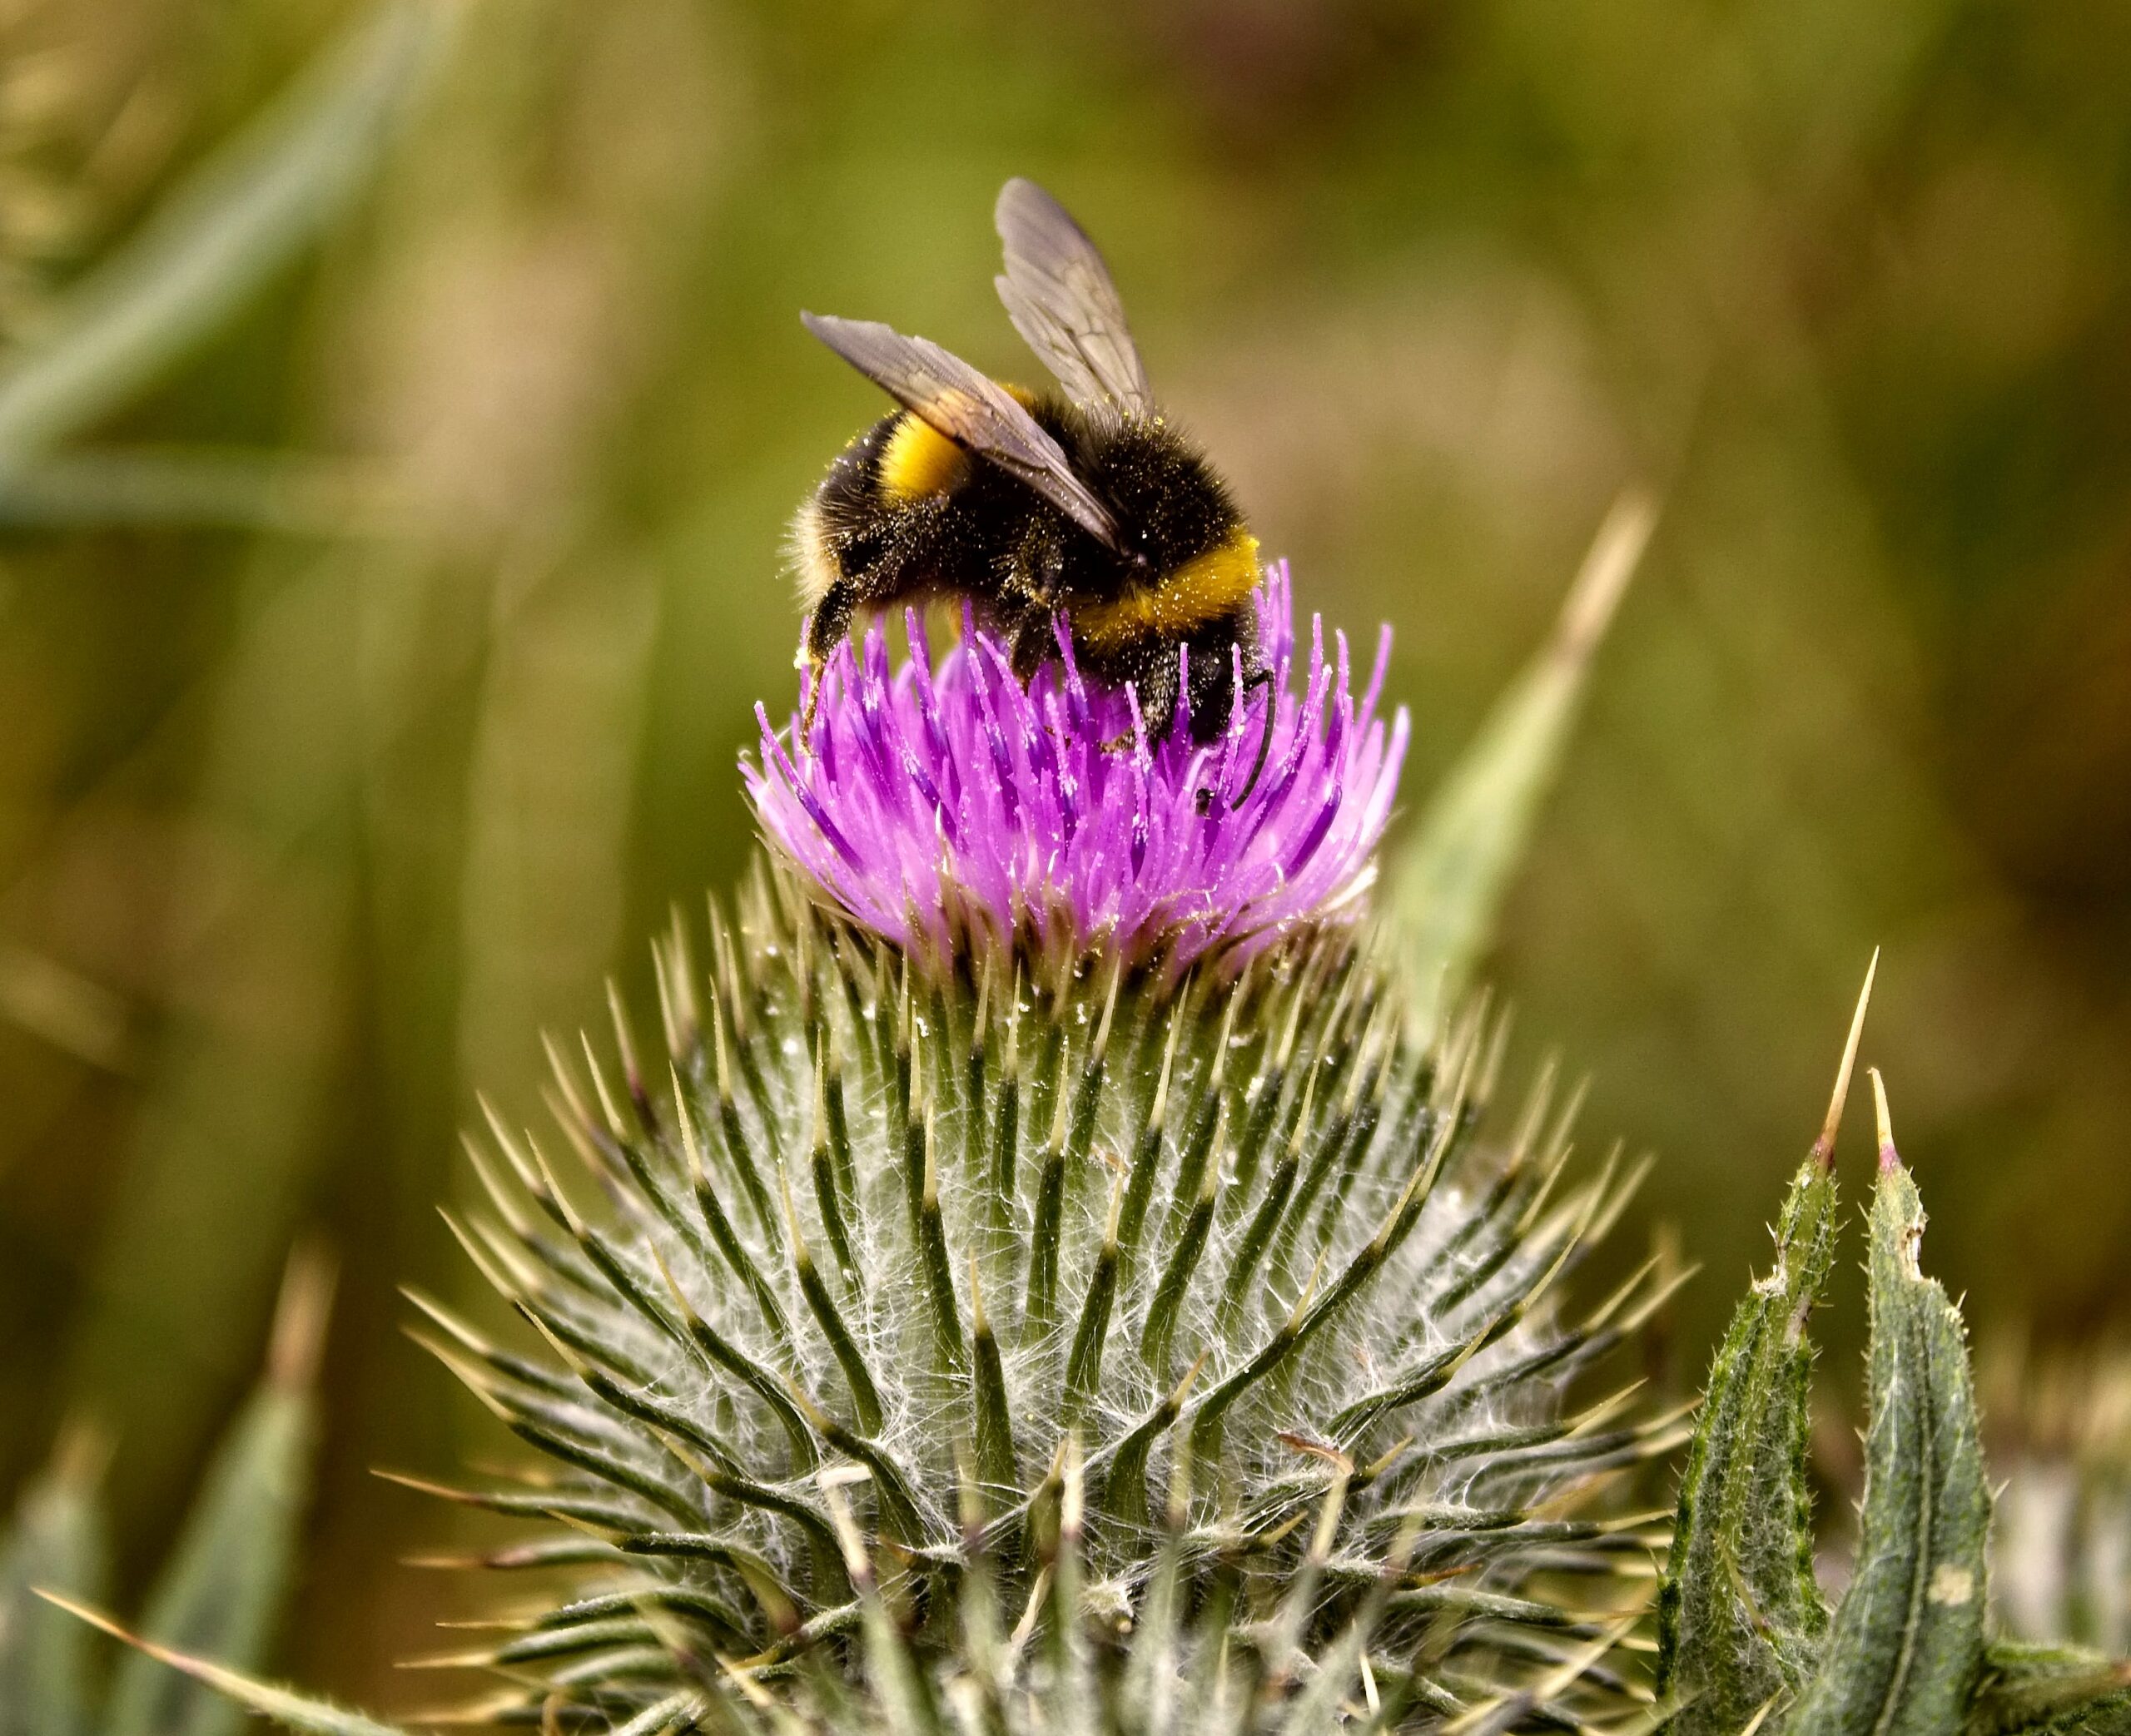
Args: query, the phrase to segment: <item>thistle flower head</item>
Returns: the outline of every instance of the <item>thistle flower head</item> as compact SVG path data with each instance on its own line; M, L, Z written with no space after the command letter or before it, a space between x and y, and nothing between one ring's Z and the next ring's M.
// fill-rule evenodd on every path
M581 1569L573 1592L473 1662L505 1679L499 1718L637 1736L708 1718L708 1658L766 1697L808 1675L836 1704L862 1674L891 1703L942 1689L1044 1701L1079 1729L1082 1679L1132 1679L1105 1728L1194 1727L1145 1712L1244 1664L1256 1723L1329 1728L1350 1683L1373 1684L1400 1729L1583 1728L1622 1690L1601 1656L1642 1595L1635 1565L1663 1540L1608 1487L1673 1443L1675 1421L1573 1408L1572 1390L1660 1301L1647 1270L1587 1316L1557 1306L1555 1282L1619 1213L1635 1181L1613 1167L1567 1180L1568 1125L1542 1091L1507 1138L1481 1131L1500 1047L1480 1015L1418 1041L1389 963L1351 927L1395 790L1407 722L1378 719L1376 682L1356 699L1344 641L1297 652L1284 570L1259 593L1263 662L1274 678L1211 743L1178 725L1151 741L1134 697L1084 681L1070 646L1028 686L976 622L936 663L916 621L899 670L879 629L829 665L803 746L770 728L747 782L772 847L698 974L682 924L655 951L670 1070L648 1074L616 998L618 1093L594 1051L555 1061L553 1119L584 1173L573 1179L498 1118L473 1152L488 1203L454 1223L470 1257L545 1343L504 1343L431 1302L443 1357L554 1470L456 1494L535 1524L492 1564ZM868 1729L862 1705L828 1727Z
M1229 728L1212 743L1195 742L1182 702L1175 727L1152 742L1133 691L1104 690L1083 677L1063 632L1059 661L1024 687L999 642L970 621L959 644L935 662L913 613L909 662L892 670L886 632L877 625L856 650L847 642L826 669L805 740L798 717L780 733L761 707L762 757L743 771L764 833L862 925L929 961L1016 951L1069 960L1099 952L1137 965L1159 962L1173 978L1209 954L1235 965L1307 925L1353 918L1373 875L1372 854L1389 816L1408 730L1403 709L1388 725L1377 715L1388 630L1366 691L1355 697L1347 640L1313 621L1306 654L1296 646L1285 566L1274 567L1257 598L1263 657L1274 677L1269 691L1240 693Z
M652 1073L617 1009L619 1066L558 1052L551 1110L572 1165L498 1118L472 1149L488 1203L453 1220L469 1254L539 1336L508 1342L430 1302L441 1355L554 1468L456 1494L534 1523L493 1565L579 1568L575 1588L488 1652L452 1659L493 1667L515 1695L504 1715L605 1733L662 1729L698 1695L704 1658L741 1659L767 1689L795 1668L850 1679L862 1630L892 1618L921 1672L961 1670L980 1559L1006 1625L1046 1627L1114 1663L1171 1583L1183 1608L1215 1600L1263 1679L1305 1681L1337 1656L1403 1701L1402 1727L1567 1727L1614 1702L1617 1683L1584 1653L1642 1598L1637 1568L1663 1540L1609 1486L1675 1442L1674 1421L1577 1406L1571 1391L1659 1300L1651 1270L1588 1314L1560 1305L1558 1278L1622 1210L1633 1174L1568 1172L1568 1112L1541 1093L1513 1129L1483 1130L1497 1038L1475 1017L1426 1048L1408 1038L1394 980L1357 935L1334 927L1175 987L1109 963L1044 983L1004 966L928 980L892 947L807 896L792 866L769 857L698 975L680 930L658 950L669 1069Z

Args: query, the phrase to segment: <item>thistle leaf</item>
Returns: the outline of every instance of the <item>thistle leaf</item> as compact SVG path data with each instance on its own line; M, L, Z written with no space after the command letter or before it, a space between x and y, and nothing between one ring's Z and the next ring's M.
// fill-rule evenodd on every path
M1418 821L1396 870L1388 902L1401 921L1414 1027L1424 1030L1458 999L1484 950L1574 723L1588 667L1655 527L1657 503L1644 494L1629 493L1617 502L1601 528L1563 606L1552 637L1506 691Z
M11 1530L0 1543L0 1736L89 1736L96 1724L90 1670L91 1635L78 1624L40 1600L35 1593L42 1588L87 1600L102 1596L107 1569L106 1542L93 1493L102 1450L78 1430L63 1441L51 1468L25 1492Z
M1872 1074L1879 1114L1880 1168L1871 1214L1868 1274L1871 1322L1865 1495L1855 1573L1831 1627L1819 1671L1785 1729L1796 1736L1938 1736L1960 1728L1983 1664L1986 1554L1990 1507L1960 1314L1936 1281L1922 1276L1917 1255L1925 1218L1916 1188L1895 1153L1879 1075Z
M1831 1260L1836 1191L1831 1175L1810 1158L1797 1173L1776 1232L1776 1266L1741 1305L1716 1357L1682 1481L1672 1556L1661 1596L1660 1691L1683 1703L1670 1728L1680 1736L1731 1736L1772 1698L1796 1686L1810 1671L1827 1616L1812 1576L1811 1505L1805 1474L1813 1347L1803 1324L1823 1293Z
M1816 1662L1828 1616L1812 1573L1813 1525L1806 1474L1813 1346L1806 1327L1823 1295L1831 1262L1836 1196L1831 1159L1877 964L1875 956L1860 995L1822 1131L1797 1173L1776 1230L1776 1265L1742 1302L1716 1354L1682 1479L1672 1555L1661 1594L1658 1692L1679 1705L1667 1728L1679 1736L1732 1736L1806 1680Z
M391 139L425 74L438 60L451 9L435 0L400 0L370 14L330 48L269 111L167 196L130 240L72 290L41 338L0 367L0 472L24 467L109 413L213 329L345 209Z
M159 1646L206 1657L239 1672L262 1663L292 1577L298 1531L309 1499L316 1423L312 1385L333 1282L329 1264L316 1252L301 1252L291 1262L277 1315L268 1373L228 1432L207 1469L203 1487L147 1605L142 1631ZM203 1678L175 1674L144 1649L127 1658L114 1684L104 1736L236 1736L244 1721L241 1709Z

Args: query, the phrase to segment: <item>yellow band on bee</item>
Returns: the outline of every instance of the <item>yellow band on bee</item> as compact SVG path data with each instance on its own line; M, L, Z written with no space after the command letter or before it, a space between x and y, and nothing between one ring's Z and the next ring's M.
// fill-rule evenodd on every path
M959 484L966 474L970 460L966 451L913 413L903 413L882 449L877 470L878 489L882 496L892 501L911 501L946 492Z
M877 485L882 496L892 502L905 503L951 491L968 475L971 459L963 448L916 413L905 410L884 444L877 467ZM1033 409L1040 401L1036 394L1016 384L1001 382L1004 389L1026 409Z
M1097 653L1120 651L1152 634L1166 637L1181 634L1231 613L1259 584L1260 578L1258 539L1240 528L1222 543L1177 568L1152 588L1131 591L1113 600L1075 605L1071 617L1075 637Z

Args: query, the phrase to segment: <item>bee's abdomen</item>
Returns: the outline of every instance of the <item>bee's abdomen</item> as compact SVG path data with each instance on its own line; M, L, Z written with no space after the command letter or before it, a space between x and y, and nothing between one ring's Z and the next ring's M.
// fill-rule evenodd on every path
M827 474L796 513L787 542L802 606L811 612L852 566L853 541L872 541L867 533L881 528L882 501L877 478L882 453L905 414L899 412L882 419L850 441L832 462Z
M1237 614L1262 578L1257 539L1239 524L1213 548L1171 569L1151 585L1130 587L1111 597L1075 603L1071 613L1075 638L1098 656L1118 653L1151 637L1160 639L1180 637Z
M996 513L983 507L996 491L982 469L960 448L912 414L897 410L872 425L846 446L794 520L789 543L802 604L812 613L839 586L854 592L860 603L877 607L932 592L972 588L982 585L992 565Z

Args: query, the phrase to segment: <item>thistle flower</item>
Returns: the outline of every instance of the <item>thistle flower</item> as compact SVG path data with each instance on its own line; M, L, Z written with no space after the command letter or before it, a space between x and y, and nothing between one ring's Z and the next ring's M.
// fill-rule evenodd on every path
M1309 922L1352 920L1373 876L1373 851L1389 817L1409 728L1402 708L1388 727L1376 715L1389 634L1383 635L1372 679L1357 702L1344 633L1328 656L1321 621L1313 621L1307 659L1297 657L1289 577L1283 564L1271 568L1258 598L1264 657L1275 678L1265 694L1239 697L1229 729L1210 746L1192 742L1185 708L1164 739L1150 743L1134 693L1093 688L1075 667L1070 636L1061 631L1061 662L1023 688L1001 645L969 619L961 642L935 665L915 613L908 617L912 657L892 674L885 630L877 625L856 653L847 641L806 701L811 733L796 717L781 737L760 707L761 758L743 771L763 831L843 912L931 964L1015 951L1070 958L1115 952L1133 965L1158 962L1171 979L1210 954L1238 965Z
M1640 1172L1567 1177L1571 1116L1545 1081L1507 1135L1483 1132L1503 1034L1481 1012L1418 1041L1388 964L1354 922L1405 745L1316 630L1299 693L1284 572L1263 593L1274 694L1209 747L1188 735L1109 751L1134 705L1063 668L1024 692L980 630L933 666L922 642L892 677L881 635L834 665L803 755L770 732L748 784L770 841L730 922L713 901L708 974L681 922L653 949L668 1066L650 1074L614 997L619 1089L588 1041L580 1064L554 1049L553 1118L601 1202L496 1114L472 1153L489 1205L454 1223L468 1253L547 1345L512 1346L429 1300L433 1347L552 1468L525 1480L441 1492L537 1523L488 1564L574 1567L581 1582L494 1646L440 1660L490 1669L506 1684L494 1717L618 1733L693 1727L734 1681L791 1711L800 1679L850 1684L867 1672L1074 1700L1072 1670L1200 1669L1130 1639L1159 1609L1207 1610L1265 1705L1334 1669L1389 1698L1402 1727L1584 1728L1624 1691L1598 1654L1642 1596L1662 1534L1607 1490L1682 1436L1677 1420L1572 1407L1571 1386L1659 1303L1666 1282L1649 1268L1581 1318L1560 1301L1562 1275L1620 1213ZM984 1636L992 1599L1016 1637ZM1249 775L1261 722L1267 769Z

